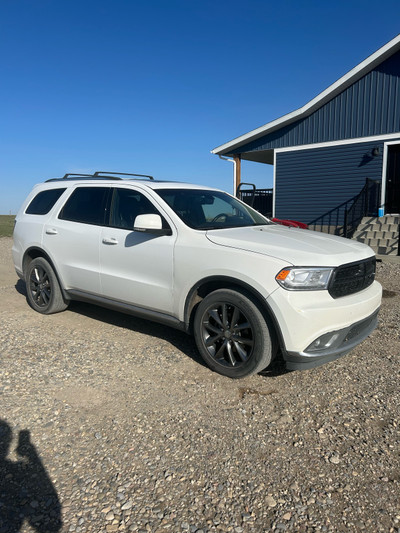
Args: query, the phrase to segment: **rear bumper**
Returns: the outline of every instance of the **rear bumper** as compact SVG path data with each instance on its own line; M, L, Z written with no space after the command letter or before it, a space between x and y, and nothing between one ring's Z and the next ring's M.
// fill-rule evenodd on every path
M313 368L326 363L337 359L346 354L368 337L377 326L379 309L368 317L351 325L339 330L328 332L335 336L335 340L330 347L323 350L311 352L304 351L302 352L296 352L290 351L283 354L287 370L303 370Z

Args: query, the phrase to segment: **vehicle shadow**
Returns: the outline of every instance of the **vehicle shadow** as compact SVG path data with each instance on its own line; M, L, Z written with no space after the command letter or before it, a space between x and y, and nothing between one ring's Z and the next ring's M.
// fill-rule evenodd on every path
M277 377L292 372L285 368L285 364L282 357L279 353L277 356L271 363L268 367L259 373L259 375L268 378Z
M150 336L157 337L170 343L198 364L204 367L208 368L199 354L192 336L168 326L142 319L134 316L103 308L93 304L74 301L69 304L68 311L82 315L94 320ZM269 367L259 374L266 377L275 377L287 373L282 358L278 356L270 365ZM19 280L16 285L16 290L22 295L26 296L26 289L25 282Z
M130 315L111 310L87 303L77 302L71 302L68 308L69 311L82 315L94 320L112 325L116 327L127 329L135 332L165 340L174 346L197 363L203 366L206 366L197 350L193 337L179 330L154 322L146 320Z
M69 310L96 320L118 327L124 328L136 332L162 339L172 344L180 351L202 366L208 368L199 354L193 337L183 332L167 326L135 317L133 316L102 308L98 306L79 302L70 302ZM267 377L275 377L290 372L285 369L284 361L278 356L267 368L258 374Z
M19 278L15 285L15 288L18 293L26 297L27 296L26 285L24 281L20 279Z
M16 533L20 530L26 520L33 530L40 533L56 533L62 528L61 505L57 493L35 448L30 439L30 433L27 429L19 431L16 452L18 460L14 461L7 459L13 438L11 426L4 420L0 420L0 530L9 533Z

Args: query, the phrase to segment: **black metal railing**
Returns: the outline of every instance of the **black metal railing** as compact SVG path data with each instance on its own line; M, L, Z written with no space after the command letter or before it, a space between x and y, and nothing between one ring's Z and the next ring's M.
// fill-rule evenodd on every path
M330 233L334 233L349 238L351 238L357 226L365 216L377 216L380 205L380 182L367 178L365 184L359 194L353 197L319 217L310 222L308 226L313 226L313 229Z
M240 182L236 190L236 197L243 201L248 205L252 206L253 207L256 190L256 187L254 183Z
M249 183L241 183L237 189L236 196L248 205L249 205L265 216L270 217L272 216L273 198L273 189L256 189L254 185ZM244 189L245 186L250 188Z
M317 231L321 231L329 233L334 233L343 236L344 232L344 226L343 222L345 217L345 213L356 199L358 195L357 195L336 207L325 213L324 214L308 223L308 226Z
M378 181L367 178L363 188L350 207L345 212L343 231L344 237L351 238L363 217L368 216L377 216L380 202L380 182Z

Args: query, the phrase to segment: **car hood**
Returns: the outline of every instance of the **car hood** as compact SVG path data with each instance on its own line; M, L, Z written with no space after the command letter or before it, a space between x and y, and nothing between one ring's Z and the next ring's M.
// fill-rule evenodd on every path
M290 228L278 225L267 225L263 226L246 227L214 230L207 231L207 238L212 242L219 245L249 251L275 257L294 265L303 266L336 266L370 257L374 254L373 250L367 246L356 241L309 230Z

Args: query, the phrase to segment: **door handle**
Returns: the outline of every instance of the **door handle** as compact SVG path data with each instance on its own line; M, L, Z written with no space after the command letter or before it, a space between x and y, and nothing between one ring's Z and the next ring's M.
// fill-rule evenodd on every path
M115 245L118 244L118 240L115 238L103 238L102 243L103 241L103 244L111 245Z
M58 234L58 231L54 228L47 228L45 232L46 234L50 235L54 235Z

